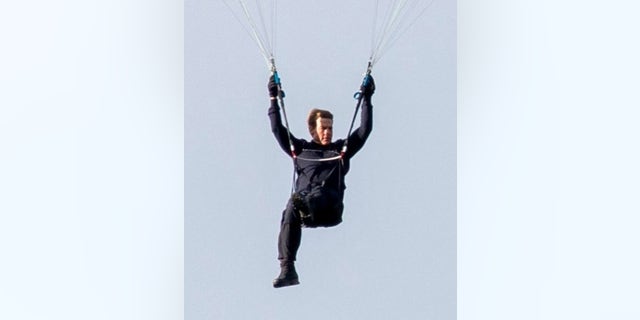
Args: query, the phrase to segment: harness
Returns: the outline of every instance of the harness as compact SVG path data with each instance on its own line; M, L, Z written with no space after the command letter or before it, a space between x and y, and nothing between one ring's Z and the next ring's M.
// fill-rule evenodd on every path
M344 164L343 155L333 150L303 149L301 153L303 155L306 153L322 153L323 155L327 153L334 154L330 156L322 158L309 158L298 155L294 160L294 172L301 172L305 174L304 169L300 164L300 162L310 162L315 163L319 166L333 166L328 172L325 170L319 172L321 173L314 172L313 175L307 177L311 188L318 186L324 187L329 179L330 179L336 170L338 175L336 190L340 190L343 186L342 181L342 172Z
M282 88L281 82L276 69L274 59L271 57L271 70L278 89L277 99L281 108L285 123L290 150L293 161L293 171L291 193L293 194L295 190L296 175L298 166L297 160L322 162L329 161L340 161L337 167L342 168L345 155L348 149L348 144L349 138L352 132L356 117L361 106L364 97L362 89L367 83L372 67L372 61L368 62L367 70L360 90L355 93L353 98L357 100L355 109L348 132L340 152L333 156L325 158L316 159L301 157L295 154L295 148L292 141L284 101L285 94ZM339 185L342 185L342 172L339 172ZM328 178L335 169L335 166L327 177ZM320 152L325 150L316 150Z

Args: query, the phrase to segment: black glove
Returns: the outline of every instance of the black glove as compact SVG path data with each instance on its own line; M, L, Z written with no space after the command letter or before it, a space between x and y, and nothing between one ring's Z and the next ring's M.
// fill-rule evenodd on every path
M278 95L278 87L275 81L275 78L273 74L269 79L268 85L268 89L270 97L277 97Z
M360 89L362 93L365 97L371 97L375 91L375 83L373 78L371 75L367 75L364 80L362 85Z

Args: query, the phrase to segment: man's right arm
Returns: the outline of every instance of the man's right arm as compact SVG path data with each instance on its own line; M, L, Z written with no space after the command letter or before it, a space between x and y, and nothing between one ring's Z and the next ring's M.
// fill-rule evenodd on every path
M283 151L291 156L290 143L292 143L296 154L300 152L302 144L302 141L293 136L282 123L280 112L280 108L277 97L278 91L272 76L270 79L268 86L271 104L268 110L268 114L271 126L271 130Z
M271 99L271 105L268 111L271 126L271 130L280 146L285 153L290 154L289 135L288 131L285 126L283 126L280 114L280 109L278 103L276 99ZM295 137L291 136L292 143L297 140Z

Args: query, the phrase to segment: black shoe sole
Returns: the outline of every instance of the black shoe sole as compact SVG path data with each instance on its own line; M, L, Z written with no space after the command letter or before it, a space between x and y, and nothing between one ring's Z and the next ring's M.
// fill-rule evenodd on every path
M274 288L279 288L289 286L297 285L299 284L299 280L297 278L295 279L277 279L273 281L273 284Z

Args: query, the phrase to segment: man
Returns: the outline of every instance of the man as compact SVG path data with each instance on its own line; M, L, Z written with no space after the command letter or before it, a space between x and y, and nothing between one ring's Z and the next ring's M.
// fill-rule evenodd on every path
M308 141L294 137L282 124L278 99L280 92L273 75L270 79L268 86L271 104L268 112L272 131L281 148L291 156L295 155L295 168L297 175L294 192L283 211L278 242L278 257L281 269L280 275L272 282L275 288L299 284L298 276L295 270L294 263L301 239L301 227L332 227L342 222L343 200L345 186L344 177L349 170L350 160L363 146L372 130L372 112L371 97L375 90L374 79L368 74L361 87L362 105L360 126L346 139L340 139L333 142L333 116L328 110L312 109L307 119L308 127L312 140ZM347 149L342 150L346 143Z

